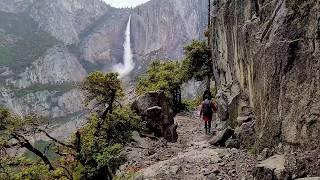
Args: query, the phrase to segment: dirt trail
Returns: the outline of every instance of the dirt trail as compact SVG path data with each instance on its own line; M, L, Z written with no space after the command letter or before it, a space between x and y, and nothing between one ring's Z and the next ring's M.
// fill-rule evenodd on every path
M179 138L177 143L168 143L163 139L153 140L149 138L142 138L135 134L134 136L135 142L126 147L126 153L128 157L128 162L120 168L121 172L137 172L143 175L143 179L161 179L165 180L172 179L196 180L209 179L251 179L252 168L255 163L254 158L246 153L237 149L229 149L214 147L209 144L210 135L205 135L203 125L201 120L193 116L179 115L175 118L178 129Z

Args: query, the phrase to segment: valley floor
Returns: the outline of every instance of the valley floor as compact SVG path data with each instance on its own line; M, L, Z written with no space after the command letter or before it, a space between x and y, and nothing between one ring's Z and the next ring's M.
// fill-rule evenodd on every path
M137 172L141 175L140 179L161 179L165 180L174 179L194 180L237 179L253 179L252 176L254 166L256 162L253 156L243 151L236 149L230 149L215 147L211 146L208 142L211 136L212 135L205 135L202 121L198 118L191 115L178 115L175 120L178 125L178 130L179 138L177 143L168 143L163 139L141 138L138 134L134 134L134 138L136 142L132 143L125 148L128 159L128 162L120 167L120 173L132 173Z

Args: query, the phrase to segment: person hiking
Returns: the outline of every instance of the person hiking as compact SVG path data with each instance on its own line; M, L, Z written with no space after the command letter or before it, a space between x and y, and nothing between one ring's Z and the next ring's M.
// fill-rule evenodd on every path
M205 133L208 134L209 134L211 129L211 125L213 114L214 113L217 111L217 108L215 104L211 99L211 96L209 94L205 94L204 96L204 100L201 105L200 116L201 117L202 115L205 125Z

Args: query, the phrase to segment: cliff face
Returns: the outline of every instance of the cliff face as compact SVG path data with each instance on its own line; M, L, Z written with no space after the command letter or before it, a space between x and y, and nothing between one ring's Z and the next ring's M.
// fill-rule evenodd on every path
M131 38L133 42L132 47L136 64L135 76L139 74L153 58L171 58L176 59L181 58L183 45L192 39L201 37L206 23L206 4L199 0L178 0L172 1L154 0L133 9L118 9L111 7L100 0L45 0L0 0L0 105L4 105L9 107L19 114L26 114L35 111L51 118L53 122L71 120L83 112L83 107L81 102L80 93L74 84L80 81L90 72L96 70L110 70L113 64L121 62L123 57L123 48L125 28L131 13L132 21Z
M311 147L313 141L317 141L320 134L320 61L320 52L319 48L320 42L320 5L318 0L306 0L302 1L296 0L258 0L238 1L214 0L211 34L211 39L214 65L220 98L229 104L229 120L237 122L239 127L255 122L256 144L259 150L268 147L273 147L280 143L292 144L304 147ZM247 113L253 110L255 117L255 121L245 122L238 121Z

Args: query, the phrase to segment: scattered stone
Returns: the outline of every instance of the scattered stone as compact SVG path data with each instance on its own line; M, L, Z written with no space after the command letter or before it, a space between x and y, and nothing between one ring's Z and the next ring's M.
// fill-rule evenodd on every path
M295 180L320 180L320 177L307 177L305 178L301 178Z
M222 167L225 166L225 163L223 162L217 164Z
M215 169L214 168L213 173L218 174L220 173L220 170L219 169Z
M287 173L285 167L285 159L284 155L275 155L265 160L258 163L258 165L256 165L254 172L254 176L256 180L271 180L286 179L287 177Z
M218 178L213 174L209 174L208 177L207 175L205 179L208 180L218 180Z
M182 170L181 166L180 166L176 165L178 166L173 166L171 167L171 171L173 174L177 174L180 170Z
M234 134L234 130L229 127L227 128L222 131L218 131L215 136L213 136L211 140L208 142L212 145L217 146L224 146L226 141Z

